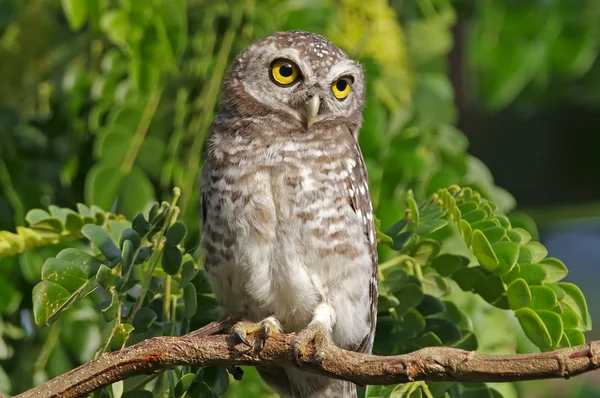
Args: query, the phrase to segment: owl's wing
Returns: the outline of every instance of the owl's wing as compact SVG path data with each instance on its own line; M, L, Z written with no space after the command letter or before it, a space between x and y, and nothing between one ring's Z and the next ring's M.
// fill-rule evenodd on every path
M349 189L349 200L355 212L362 218L364 230L369 247L369 251L372 264L372 276L369 287L370 291L370 330L357 349L357 352L367 353L371 352L374 340L377 317L378 293L378 259L376 237L373 212L368 185L368 177L366 168L360 148L355 140L355 158L348 176L346 182Z

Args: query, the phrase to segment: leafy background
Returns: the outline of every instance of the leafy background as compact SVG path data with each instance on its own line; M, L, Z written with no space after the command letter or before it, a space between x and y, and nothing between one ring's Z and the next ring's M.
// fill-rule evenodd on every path
M579 343L599 335L587 331L600 314L597 289L600 192L596 161L600 75L600 4L594 0L488 0L304 1L300 2L233 0L225 2L194 0L117 1L101 0L0 0L0 231L0 393L16 394L87 361L102 352L160 334L182 334L215 318L214 303L195 254L199 238L197 176L202 164L202 147L217 103L220 82L232 57L253 41L278 30L301 29L322 33L366 66L369 89L360 140L368 167L375 211L380 222L381 291L376 352L382 354L407 352L420 347L443 344L492 353L529 352ZM267 396L271 394L250 368L241 383L231 380L223 369L181 369L146 378L134 378L96 395L131 396L142 387L156 396ZM597 374L564 382L507 384L418 383L367 389L368 396L546 396L551 389L577 398L600 394ZM580 286L590 303L589 311L579 289L571 281Z

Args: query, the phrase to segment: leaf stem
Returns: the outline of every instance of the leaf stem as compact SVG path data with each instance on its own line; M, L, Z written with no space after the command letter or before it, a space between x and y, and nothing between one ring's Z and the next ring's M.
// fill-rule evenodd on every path
M121 165L120 170L124 175L128 174L132 169L142 144L150 126L152 120L156 112L162 93L162 87L156 85L151 92L147 103L145 107L139 124L133 137L122 165Z

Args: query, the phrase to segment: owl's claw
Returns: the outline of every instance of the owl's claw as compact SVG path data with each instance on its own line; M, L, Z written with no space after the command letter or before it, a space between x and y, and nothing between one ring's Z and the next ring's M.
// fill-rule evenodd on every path
M279 321L273 317L269 317L258 323L243 321L236 323L233 327L231 332L237 342L245 345L251 348L254 346L247 338L248 335L258 335L262 343L258 348L262 350L269 336L282 333L282 330Z
M297 335L293 344L295 360L299 366L305 363L302 359L308 356L310 359L310 363L316 366L320 366L323 360L327 355L326 347L331 343L330 334L325 324L320 322L316 322L311 324ZM309 354L314 353L313 356Z
M233 330L233 334L239 343L241 343L249 347L253 347L252 346L245 336L246 332L242 330Z

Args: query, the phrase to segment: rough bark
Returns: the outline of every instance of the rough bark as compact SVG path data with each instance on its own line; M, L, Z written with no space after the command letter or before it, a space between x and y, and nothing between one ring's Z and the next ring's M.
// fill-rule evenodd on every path
M355 353L332 346L325 347L326 356L320 364L312 363L310 355L300 358L300 365L296 363L293 353L293 334L278 335L269 338L264 345L258 341L250 339L254 348L239 344L230 335L209 335L233 325L233 320L228 318L181 337L160 337L149 339L119 351L104 354L99 358L55 378L40 386L17 396L21 398L30 397L82 397L97 389L135 375L146 374L181 365L209 366L301 366L304 370L354 382L363 385L387 385L421 380L426 381L501 382L556 378L567 378L600 368L600 341L544 353L508 355L489 355L445 347L429 347L408 354L393 356L378 356Z

